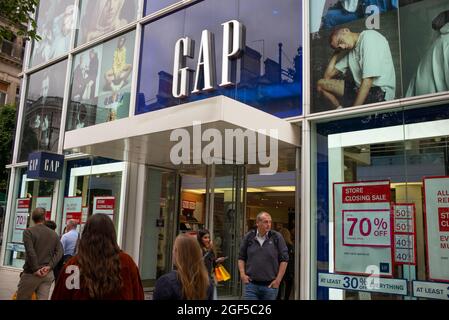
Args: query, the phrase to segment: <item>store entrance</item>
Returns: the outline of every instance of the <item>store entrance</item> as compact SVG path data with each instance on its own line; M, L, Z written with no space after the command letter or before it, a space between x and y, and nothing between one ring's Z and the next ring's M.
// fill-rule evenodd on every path
M239 242L243 233L245 166L230 165L212 166L194 166L177 170L172 170L148 167L146 171L146 179L144 196L140 251L140 267L143 284L145 288L151 290L159 277L172 269L172 253L174 240L178 234L185 233L195 237L200 229L206 229L210 231L211 236L217 256L228 257L223 264L231 275L231 279L218 285L218 296L233 296L238 297L240 293L237 259Z
M230 273L231 279L217 284L218 298L241 298L242 287L237 264L241 240L244 234L255 225L256 215L261 211L268 211L273 217L273 229L280 231L293 247L295 237L296 177L295 171L278 173L272 176L263 176L256 174L248 174L248 168L243 165L212 165L184 168L178 171L147 167L140 251L140 265L142 280L145 288L150 291L159 277L172 269L172 253L174 240L178 234L183 233L196 237L199 230L206 229L210 232L216 257L227 257L222 266ZM290 283L281 288L280 298L294 299L293 281L295 276L294 268L295 262L292 256L290 271Z

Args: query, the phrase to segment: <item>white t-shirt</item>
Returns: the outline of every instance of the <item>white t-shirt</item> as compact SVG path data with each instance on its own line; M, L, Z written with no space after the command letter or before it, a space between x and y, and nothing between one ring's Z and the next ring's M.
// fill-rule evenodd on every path
M342 3L345 10L349 12L355 12L357 10L358 6L358 0L340 0Z
M415 75L410 82L406 95L408 97L412 96L439 92L448 91L449 89L449 63L449 23L446 23L439 31L440 35L432 44L420 61Z
M396 79L394 66L390 49L388 42L385 37L375 30L366 30L361 33L355 47L346 55L338 61L335 67L344 74L349 68L358 87L360 87L362 79L374 77L373 86L378 86L386 93L385 100L393 100L395 97Z

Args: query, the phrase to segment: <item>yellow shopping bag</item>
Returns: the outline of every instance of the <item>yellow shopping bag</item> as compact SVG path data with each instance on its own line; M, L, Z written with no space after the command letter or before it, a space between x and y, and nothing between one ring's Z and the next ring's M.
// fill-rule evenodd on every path
M35 292L33 292L32 295L32 300L37 300L37 296ZM17 300L17 292L15 292L12 297L12 300Z
M224 266L220 264L215 269L215 275L217 282L226 281L227 281L231 278L229 273L228 272L224 267Z

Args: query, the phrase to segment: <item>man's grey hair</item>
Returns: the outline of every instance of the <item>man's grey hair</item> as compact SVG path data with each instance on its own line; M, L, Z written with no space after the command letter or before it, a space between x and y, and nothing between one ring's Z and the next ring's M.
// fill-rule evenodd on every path
M262 220L262 216L264 215L268 215L270 218L271 216L268 212L264 211L262 211L258 213L256 217L256 220L257 222Z

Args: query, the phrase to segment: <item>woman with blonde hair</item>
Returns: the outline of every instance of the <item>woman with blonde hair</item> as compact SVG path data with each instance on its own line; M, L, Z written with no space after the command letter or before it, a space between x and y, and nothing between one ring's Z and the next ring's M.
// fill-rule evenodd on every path
M82 236L79 242L78 250L78 254L67 261L60 274L54 289L52 296L52 300L85 300L89 299L104 300L144 300L144 294L138 268L131 257L120 249L116 240L116 233L114 225L110 218L106 215L102 214L95 214L88 219L83 230ZM68 287L67 283L72 283L73 287Z
M179 234L174 242L173 255L173 262L175 269L159 278L156 283L153 296L153 300L212 300L213 296L213 288L207 270L203 261L202 251L198 242L194 237L183 234Z

